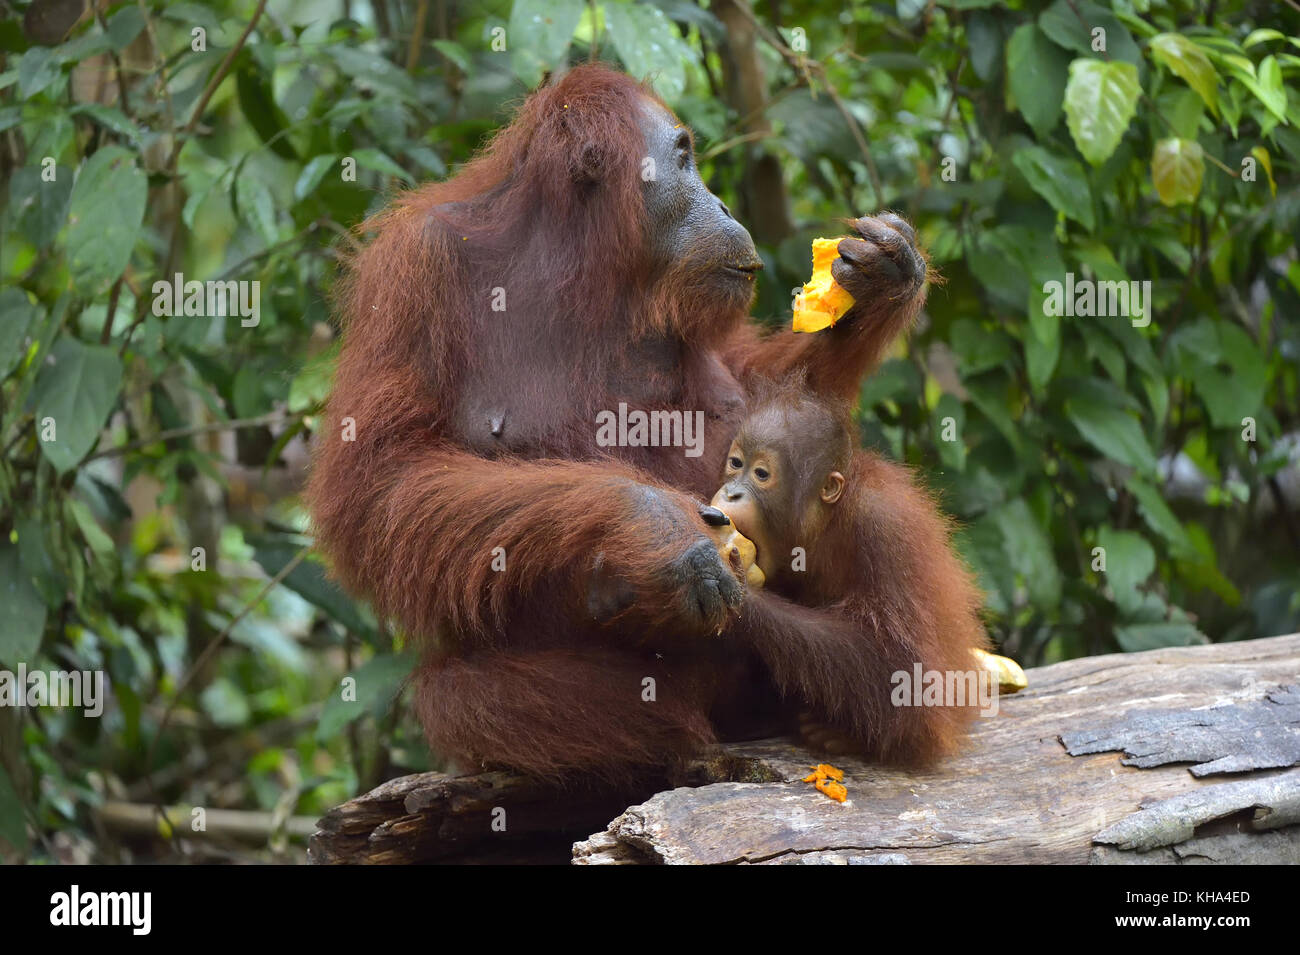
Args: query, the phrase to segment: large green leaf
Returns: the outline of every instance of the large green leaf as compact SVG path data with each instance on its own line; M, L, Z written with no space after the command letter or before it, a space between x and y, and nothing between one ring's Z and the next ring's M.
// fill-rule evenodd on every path
M284 585L327 613L333 619L352 632L365 634L373 631L374 627L361 612L357 604L326 577L322 565L309 559L301 562L282 580ZM254 557L269 575L278 574L297 553L302 545L294 541L272 537L250 537L249 541L254 547Z
M33 394L37 429L43 430L45 419L54 419L55 441L40 440L40 449L61 474L75 467L95 445L107 419L118 398L123 372L122 363L113 349L85 343L66 337L56 342L38 378Z
M1088 182L1083 166L1074 160L1035 146L1020 150L1013 157L1013 163L1021 172L1034 190L1059 211L1083 225L1090 231L1094 228L1094 211Z
M1218 75L1208 56L1188 38L1176 33L1162 33L1150 39L1150 47L1153 57L1185 81L1217 116L1218 110Z
M1113 61L1107 62L1090 59L1076 59L1070 64L1064 102L1068 128L1079 151L1092 165L1101 165L1113 154L1134 115L1140 91L1136 67L1129 63Z
M1244 417L1259 417L1268 384L1268 366L1258 345L1245 330L1235 325L1205 317L1176 330L1170 341L1178 371L1189 380L1205 406L1213 427L1241 429Z
M1238 80L1280 121L1286 122L1287 95L1283 83L1280 65L1276 57L1270 55L1260 62L1253 75L1245 69L1238 69L1233 71Z
M1018 108L1039 139L1044 139L1059 122L1068 69L1068 55L1051 41L1031 22L1017 27L1006 44L1006 72L1008 85Z
M1153 154L1151 166L1153 182L1162 204L1169 206L1194 202L1200 191L1204 172L1203 152L1201 146L1193 140L1170 138L1157 143Z
M80 171L71 195L66 243L68 264L75 287L89 296L96 294L108 283L116 280L126 267L140 232L146 205L148 189L145 175L137 166L131 153L119 146L106 146L95 153Z
M1134 608L1138 602L1138 588L1154 571L1156 563L1155 551L1145 537L1135 531L1121 531L1108 526L1098 529L1098 543L1105 551L1105 577L1121 609Z
M4 607L4 624L0 628L0 662L11 665L32 660L39 646L46 621L46 607L34 585L31 576L20 563L18 548L5 540L0 542L0 602Z
M1056 44L1086 56L1124 61L1136 65L1140 60L1140 50L1126 27L1111 11L1087 0L1058 0L1038 16L1038 27Z
M60 77L61 73L60 63L54 51L45 46L33 46L17 59L17 91L20 98L27 99L42 91Z
M236 91L241 110L252 129L275 153L285 159L294 160L298 158L295 150L285 134L289 124L288 118L275 102L269 79L261 71L255 58L245 50L236 69Z
M514 0L506 33L511 59L511 66L517 76L530 88L537 85L544 72L561 64L583 12L584 0Z
M376 717L382 716L400 692L417 660L413 654L380 654L358 667L350 676L355 680L355 700L344 700L341 687L331 694L325 702L317 728L316 738L321 741L327 741L336 735L343 727L368 713Z
M686 44L678 30L660 9L648 3L629 3L624 0L608 0L603 6L608 34L629 73L635 77L650 79L659 95L671 104L680 98L686 86L686 65L696 59L693 48Z
M1131 466L1144 473L1154 473L1156 466L1155 455L1138 419L1120 408L1084 400L1072 400L1066 404L1067 416L1088 443L1114 461Z
M965 25L972 66L977 76L984 82L988 82L996 76L1003 57L1003 50L1005 35L1002 21L995 16L981 10L972 14Z
M1062 579L1054 556L1050 539L1023 499L1017 499L1001 507L996 513L997 525L1002 534L1005 554L1012 568L1024 578L1026 590L1035 606L1045 610L1055 610L1060 601L1062 590Z

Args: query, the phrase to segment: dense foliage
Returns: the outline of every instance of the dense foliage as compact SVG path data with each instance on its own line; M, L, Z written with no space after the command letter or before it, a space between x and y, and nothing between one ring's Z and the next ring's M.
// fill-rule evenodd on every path
M988 593L990 632L1026 665L1092 653L1280 634L1300 627L1299 482L1285 469L1299 444L1300 267L1294 241L1300 214L1300 7L1289 3L1174 0L920 0L697 5L686 0L487 0L483 2L114 2L60 22L70 4L0 0L0 167L4 177L0 256L0 666L105 670L113 696L100 720L69 709L0 707L0 844L48 858L122 858L93 811L108 801L272 809L267 844L281 846L286 818L311 814L427 756L399 701L410 658L397 634L328 583L295 496L333 355L328 299L336 257L355 225L396 188L453 171L503 121L526 90L564 62L599 57L646 76L697 133L705 181L750 220L767 265L755 314L781 322L807 269L810 238L836 234L838 217L894 208L916 220L941 275L921 327L865 386L858 412L864 442L921 469L962 527L961 544ZM1105 316L1052 304L1049 283L1150 282L1147 311ZM153 286L186 280L260 282L257 312L223 317ZM736 58L762 65L757 89ZM346 674L356 677L355 700L338 692Z

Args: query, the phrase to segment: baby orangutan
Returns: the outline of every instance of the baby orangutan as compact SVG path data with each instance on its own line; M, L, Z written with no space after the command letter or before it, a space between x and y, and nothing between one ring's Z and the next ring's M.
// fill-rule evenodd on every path
M808 608L832 608L853 626L851 639L870 643L871 651L855 682L859 701L801 717L805 739L831 752L852 751L893 762L921 764L955 749L970 721L988 701L991 688L982 673L986 636L978 615L981 599L970 573L951 546L949 526L923 490L912 482L905 468L864 450L855 450L848 406L828 404L794 382L776 386L760 399L743 422L727 454L723 484L711 501L754 546L765 592ZM781 685L787 697L811 698L804 687ZM746 554L725 552L743 575Z

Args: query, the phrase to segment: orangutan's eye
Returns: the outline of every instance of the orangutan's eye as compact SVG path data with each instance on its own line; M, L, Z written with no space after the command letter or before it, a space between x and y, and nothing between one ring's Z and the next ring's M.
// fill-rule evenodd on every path
M753 473L756 479L761 482L769 479L771 473L765 468L760 466L755 468Z

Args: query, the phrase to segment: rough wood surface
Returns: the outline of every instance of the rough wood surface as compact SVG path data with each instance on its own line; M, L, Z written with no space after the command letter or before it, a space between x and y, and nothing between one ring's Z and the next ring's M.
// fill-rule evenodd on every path
M1300 765L1300 686L1287 686L1267 693L1261 701L1200 710L1153 710L1130 713L1125 719L1102 728L1063 733L1062 742L1073 756L1121 749L1126 754L1123 764L1146 768L1167 763L1198 763L1189 769L1196 777Z
M1300 683L1300 635L1261 640L1086 658L1029 671L1029 690L1001 701L998 715L978 721L966 751L926 773L905 773L849 759L833 760L846 773L849 801L836 804L800 780L821 758L781 739L727 745L694 764L678 788L620 796L592 791L557 791L504 773L457 777L426 773L395 780L326 814L312 839L311 858L316 862L557 861L572 835L602 830L573 846L573 861L582 864L696 863L791 864L1024 863L1300 861L1294 778L1300 770L1244 769L1248 765L1291 765L1285 758L1300 727L1277 710L1293 711L1293 687ZM1149 753L1235 771L1236 776L1193 776L1185 763L1164 761L1145 769L1131 764ZM1126 825L1140 837L1108 844L1093 844L1102 831ZM1102 751L1071 755L1060 737L1086 747L1113 743L1132 754ZM1256 833L1258 808L1284 828ZM1128 843L1155 846L1146 853L1117 847ZM1143 814L1160 824L1125 822ZM1166 726L1172 739L1149 735ZM492 826L504 811L505 830Z

